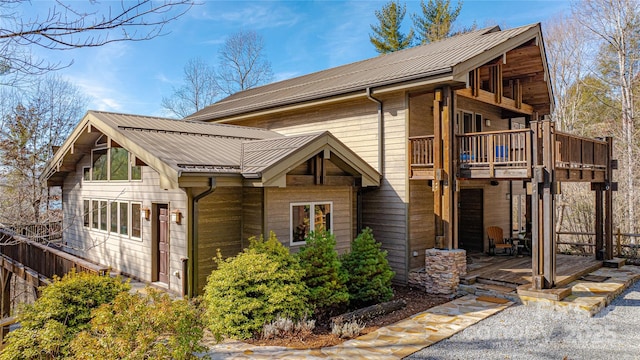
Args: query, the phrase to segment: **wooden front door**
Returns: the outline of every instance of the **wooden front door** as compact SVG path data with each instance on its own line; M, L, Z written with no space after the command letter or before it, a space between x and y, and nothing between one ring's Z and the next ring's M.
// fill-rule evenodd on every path
M458 224L459 244L459 248L467 250L483 252L484 248L483 204L483 189L461 189L459 197Z
M158 206L158 215L157 224L158 228L156 233L157 235L157 255L156 253L157 269L158 272L157 277L158 281L164 283L168 284L169 280L169 214L167 205L162 204Z

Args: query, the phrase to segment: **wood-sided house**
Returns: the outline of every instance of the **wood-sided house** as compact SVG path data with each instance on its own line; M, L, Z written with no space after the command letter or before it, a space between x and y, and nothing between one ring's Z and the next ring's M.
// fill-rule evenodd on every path
M387 252L398 281L405 282L411 269L423 267L427 248L461 249L487 252L490 245L486 233L487 226L500 226L508 238L512 231L527 231L533 238L533 269L536 287L553 287L555 276L555 258L553 198L561 181L595 182L597 210L603 220L602 195L611 180L610 141L580 138L557 131L547 117L553 111L553 97L540 23L507 30L493 27L470 32L440 41L240 92L207 107L186 119L264 128L288 135L298 135L320 130L328 130L383 175L380 188L359 193L363 225L371 228ZM607 229L603 229L603 221L598 221L599 253L605 236L611 242L610 211Z
M436 42L240 92L220 101L180 121L90 111L48 165L43 177L53 186L63 187L64 239L70 251L146 280L165 282L171 290L180 291L184 279L190 295L203 286L217 247L227 256L240 252L248 236L274 231L282 242L296 249L308 229L327 227L336 234L339 251L344 251L361 227L370 227L387 252L398 282L406 282L411 269L424 267L426 249L436 248L488 251L487 226L501 226L508 237L513 229L527 229L532 233L534 282L542 287L554 286L553 199L560 181L592 182L602 204L602 193L610 194L610 142L580 138L556 131L552 122L543 119L552 112L553 99L540 24L505 30L495 27L474 31ZM608 229L599 222L601 247Z
M285 244L294 248L304 244L305 234L314 229L329 229L335 234L339 251L347 250L357 228L356 194L360 189L379 185L380 174L327 131L287 137L264 129L89 111L50 162L44 175L50 186L62 186L63 238L66 251L146 281L158 283L177 293L194 294L201 290L214 265L213 258L219 248L223 256L234 256L245 246L248 238L274 231Z

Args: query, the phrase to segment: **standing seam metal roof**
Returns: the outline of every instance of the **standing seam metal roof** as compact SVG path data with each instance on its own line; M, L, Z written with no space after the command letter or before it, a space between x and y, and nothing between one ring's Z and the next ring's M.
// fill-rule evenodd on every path
M512 38L540 24L535 24L502 31L497 27L487 28L463 34L432 43L379 56L369 59L294 78L243 91L232 95L187 117L192 120L211 120L274 107L288 105L356 91L389 83L398 83L412 79L423 78L449 72L454 66L483 53Z

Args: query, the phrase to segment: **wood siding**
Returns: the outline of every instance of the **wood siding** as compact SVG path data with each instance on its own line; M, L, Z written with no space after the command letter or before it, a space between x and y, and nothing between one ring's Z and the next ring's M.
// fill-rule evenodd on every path
M265 233L264 225L263 200L264 192L264 188L243 188L242 227L242 235L243 247L247 245L246 240L253 236L259 237L261 235Z
M113 201L131 201L141 203L143 207L151 208L153 203L168 203L170 212L177 209L187 215L187 195L182 189L164 190L160 187L160 180L157 172L146 165L142 167L142 181L82 181L83 167L90 166L90 156L85 156L77 165L75 172L68 175L63 184L63 220L64 224L63 239L67 246L64 250L88 260L112 267L114 270L129 274L144 281L154 281L152 271L152 220L141 220L142 239L131 238L112 233L90 229L83 226L83 199L89 199ZM180 292L182 288L182 271L181 258L187 257L186 237L187 231L186 218L181 225L169 223L170 256L169 283L170 290ZM176 270L180 277L175 277ZM157 214L151 214L151 219Z
M308 187L264 188L266 200L266 228L275 233L277 237L285 246L290 247L292 252L297 252L301 245L290 246L290 204L308 202L333 202L332 217L333 232L336 238L336 251L341 254L349 250L351 241L354 237L351 221L355 209L352 208L353 201L352 197L353 191L351 187L343 186L339 187L325 186L312 186Z
M404 91L377 97L383 102L384 136L384 172L381 187L373 191L366 191L363 195L363 226L372 228L375 238L382 243L382 248L388 252L389 263L396 273L396 281L405 283L408 270L408 205L407 124L406 99ZM294 135L328 130L342 142L375 168L380 171L378 156L378 108L377 104L363 97L362 99L336 104L280 113L273 115L266 115L245 120L231 122L235 124L265 128L287 135Z
M208 276L215 267L214 258L219 250L224 258L237 255L242 249L241 233L243 212L242 205L243 191L242 187L217 187L214 192L201 199L198 204L199 213L198 218L197 263L196 288L199 294L206 283Z

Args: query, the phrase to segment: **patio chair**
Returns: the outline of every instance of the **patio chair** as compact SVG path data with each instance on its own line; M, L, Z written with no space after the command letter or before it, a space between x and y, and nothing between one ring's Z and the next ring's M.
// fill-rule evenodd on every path
M510 243L510 239L504 237L502 228L495 226L489 226L487 229L487 234L489 241L489 253L495 255L496 253L496 249L503 249L505 254L514 254L513 246L514 245Z

